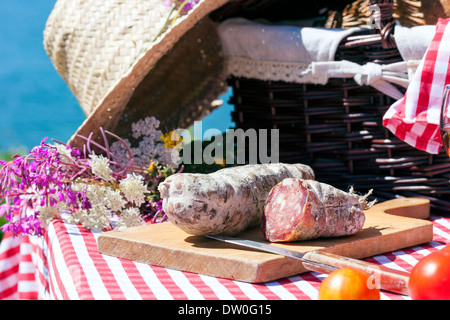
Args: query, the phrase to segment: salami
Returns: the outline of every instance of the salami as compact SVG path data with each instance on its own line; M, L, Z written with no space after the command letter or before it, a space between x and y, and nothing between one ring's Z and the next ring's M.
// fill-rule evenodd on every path
M354 234L362 229L365 219L364 210L373 204L366 201L368 196L358 196L353 191L345 192L327 184L311 180L288 178L277 184L270 192L263 210L262 223L262 228L265 238L272 242L286 242L311 239L322 237L335 237Z
M263 164L247 165L225 168L209 174L181 173L170 176L158 186L163 202L162 207L171 222L188 233L195 235L235 235L252 226L260 225L262 213L267 196L272 188L284 179L289 177L293 178L314 179L314 172L310 167L302 164L289 164L275 163L273 164Z

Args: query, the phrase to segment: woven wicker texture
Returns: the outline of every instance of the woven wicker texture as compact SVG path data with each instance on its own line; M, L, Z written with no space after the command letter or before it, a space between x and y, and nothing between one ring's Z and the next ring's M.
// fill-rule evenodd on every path
M444 150L438 155L432 155L411 147L396 137L382 125L382 117L394 100L374 89L367 86L360 87L353 79L331 79L326 85L300 84L231 77L228 82L233 88L232 102L235 106L233 117L237 127L245 130L251 128L264 129L276 128L280 130L280 162L301 162L312 166L319 181L327 182L342 189L347 189L351 184L360 192L366 192L372 188L379 201L400 196L420 196L430 198L432 209L443 214L450 214L450 202L448 198L450 191L450 160ZM378 33L364 33L358 36L351 36L351 40L344 39L336 52L335 60L347 60L362 64L369 62L384 64L403 61L396 47L391 30L393 19L388 15L382 17L382 30ZM385 9L385 13L393 12Z
M450 17L450 0L393 0L393 16L402 26L409 27L423 25L432 25L436 24L438 18L443 18ZM327 14L327 18L322 25L329 28L347 28L359 26L366 26L371 13L368 7L370 0L356 0L340 10L329 10Z

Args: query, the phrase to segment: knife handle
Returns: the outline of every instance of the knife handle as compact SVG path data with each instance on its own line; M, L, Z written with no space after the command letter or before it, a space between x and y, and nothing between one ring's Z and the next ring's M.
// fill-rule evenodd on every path
M364 271L370 276L371 284L369 282L368 284L380 289L405 295L408 295L408 289L407 289L409 278L409 273L388 268L384 266L370 263L355 259L345 257L326 252L316 251L311 251L306 253L303 259L338 268L346 267L359 269ZM308 270L324 273L330 273L331 269L311 264L307 264L306 260L303 264Z

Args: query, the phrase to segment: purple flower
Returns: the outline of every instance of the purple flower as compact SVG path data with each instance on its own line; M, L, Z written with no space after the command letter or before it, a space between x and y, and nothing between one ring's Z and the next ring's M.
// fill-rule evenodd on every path
M5 204L1 206L1 213L9 222L3 226L3 230L11 231L13 235L28 234L40 234L42 230L38 216L33 215L31 210L34 205L46 206L56 206L59 201L64 201L66 197L69 202L73 204L74 196L72 192L67 194L68 189L70 192L70 179L74 174L74 172L79 172L86 167L81 158L81 153L76 149L66 145L69 156L64 158L58 151L57 147L46 144L47 137L26 155L22 156L15 155L12 160L8 162L4 161L0 162L0 199L5 199ZM63 157L66 162L62 162Z
M189 11L200 1L198 0L190 0L189 2L184 5L183 10L188 11Z
M59 201L63 202L64 200L65 202L65 197L63 192L62 191L58 191L56 194L57 197Z
M66 191L67 204L70 205L74 205L75 207L76 203L76 196L74 192L73 193L70 189Z

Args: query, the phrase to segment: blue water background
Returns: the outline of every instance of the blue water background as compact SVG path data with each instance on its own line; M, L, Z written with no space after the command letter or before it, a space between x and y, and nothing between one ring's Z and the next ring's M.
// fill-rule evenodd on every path
M76 99L64 81L56 71L45 51L43 45L43 33L47 19L56 1L52 0L0 0L0 151L24 152L39 144L44 137L52 138L66 142L86 118ZM202 127L204 131L210 128L216 128L223 131L233 126L231 119L232 106L227 103L229 93L221 97L226 104L203 119Z

